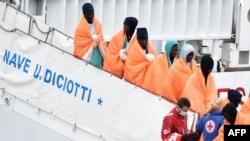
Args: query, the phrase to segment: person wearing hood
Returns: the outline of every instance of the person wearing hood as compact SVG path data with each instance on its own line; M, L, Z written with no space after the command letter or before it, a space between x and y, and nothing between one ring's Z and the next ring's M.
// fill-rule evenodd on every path
M229 88L228 95L225 99L224 97L223 103L224 107L228 102L229 104L229 102L234 104L236 107L237 108L238 107L240 103L242 98L242 95L238 90L230 89Z
M179 98L189 77L197 70L197 65L195 60L193 59L194 53L195 52L194 47L190 44L184 44L181 49L181 57L177 59L169 69L166 75L163 79L164 84L163 88L164 88L162 96L168 100L172 101L173 102L177 102L177 101Z
M107 71L121 79L123 78L124 68L125 61L126 59L126 55L127 49L132 37L133 37L135 29L138 23L138 22L137 18L133 17L126 17L123 23L123 29L122 29L113 36L108 45L108 47L106 50L106 54L104 60L103 70Z
M176 57L178 54L178 44L177 40L173 39L169 39L166 41L165 48L165 53L158 55L150 64L147 70L142 87L149 91L154 93L158 95L162 95L164 91L164 86L165 82L162 82L162 78L166 78L165 77L167 74L168 70L172 65L176 59Z
M137 32L135 37L132 38L128 48L127 53L124 69L124 80L125 80L140 87L142 87L142 86L144 79L148 66L153 59L154 59L156 55L156 51L155 49L148 40L148 33L147 28L143 27L141 28L137 28Z
M237 112L237 107L232 103L227 103L223 108L222 110L222 114L225 119L224 122L224 124L220 127L218 136L212 141L223 141L224 139L224 125L249 125L250 123L250 117L245 114L238 111Z
M209 107L209 104L213 99L217 97L217 90L215 81L213 76L211 72L213 68L214 64L213 60L210 55L206 55L202 56L199 69L194 73L191 75L187 81L183 91L182 92L181 96L189 98L192 104L191 109L200 113L201 117L202 116L206 113L206 109L210 108Z
M102 26L98 19L94 16L94 8L92 4L90 3L84 3L82 7L83 15L77 27L76 28L74 38L74 53L73 51L74 56L80 59L82 59L88 62L98 68L102 69L103 65L103 59L105 55L106 46L103 35Z

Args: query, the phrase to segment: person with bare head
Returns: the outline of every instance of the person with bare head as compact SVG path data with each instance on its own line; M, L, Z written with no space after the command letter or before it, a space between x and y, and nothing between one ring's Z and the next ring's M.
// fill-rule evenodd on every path
M161 135L162 141L167 141L171 140L176 141L198 141L199 139L199 135L197 132L191 133L189 133L187 122L187 117L188 109L189 111L191 104L190 102L187 98L183 97L182 97L177 101L177 105L164 117L162 126Z
M211 101L208 109L207 110L206 114L197 121L196 126L196 130L200 133L202 133L201 139L202 137L204 140L205 141L212 141L218 134L219 128L223 125L224 119L221 111L223 107L223 100L224 99L216 97L218 98L215 98Z
M189 100L187 98L183 97L177 101L177 105L164 117L162 127L161 134L162 140L168 139L170 134L174 133L177 133L183 135L188 133L187 122L187 113L191 105Z

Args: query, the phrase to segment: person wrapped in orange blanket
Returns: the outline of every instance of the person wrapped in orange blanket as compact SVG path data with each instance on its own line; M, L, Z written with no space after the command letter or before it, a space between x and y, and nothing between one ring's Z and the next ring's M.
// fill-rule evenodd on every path
M125 63L124 72L124 78L125 80L134 84L141 87L144 80L145 75L147 68L151 61L155 58L156 54L156 50L155 49L148 40L148 33L146 28L138 28L137 30L137 34L132 40L127 51L127 55Z
M168 100L175 102L179 99L181 94L183 90L187 80L197 69L197 65L195 60L193 59L194 53L195 50L191 44L185 44L182 46L181 53L181 57L177 60L175 62L169 69L163 81L164 81L164 92L162 96Z
M223 99L223 105L224 107L227 103L231 102L232 103L237 107L238 107L240 103L242 98L242 95L238 90L230 89L228 91L228 96L227 97Z
M124 66L126 58L126 50L133 35L136 27L138 23L138 20L134 17L126 17L123 23L124 26L122 30L121 30L112 37L111 41L110 41L106 50L106 54L104 60L103 70L104 70L111 73L119 78L123 79L124 67Z
M243 113L238 111L237 110L234 104L233 103L229 103L225 105L222 111L222 114L225 119L224 122L224 123L225 124L220 127L218 136L212 141L224 141L224 125L243 125L249 125L250 123L250 117Z
M249 93L248 99L245 101L240 110L240 112L244 113L249 115L250 113L250 95Z
M102 29L102 26L98 19L94 17L94 9L91 3L86 3L82 6L83 16L75 31L74 40L74 56L80 59L83 59L95 66L102 69L103 63L103 59L105 55L105 50L106 46L104 40Z
M165 53L163 53L159 55L152 61L147 70L142 87L158 95L162 95L164 92L164 90L165 82L162 82L162 78L165 78L166 75L168 70L172 65L177 58L176 57L178 53L178 44L177 40L173 39L170 39L166 41L165 48Z
M209 102L210 104L211 100L217 97L217 90L213 75L212 74L211 72L213 68L214 64L213 59L209 56L211 55L204 55L201 59L200 67L199 68L195 73L191 75L187 81L181 96L184 97L188 97L191 102L192 103L191 108L192 109L199 112L202 117L206 112L206 111L209 107Z

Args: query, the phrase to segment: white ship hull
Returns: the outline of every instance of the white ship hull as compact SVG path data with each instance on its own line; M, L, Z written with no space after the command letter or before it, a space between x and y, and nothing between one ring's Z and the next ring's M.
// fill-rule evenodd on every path
M0 140L7 141L40 141L44 140L79 141L85 140L90 141L154 141L161 140L160 132L163 118L175 104L125 81L121 80L102 70L98 69L87 63L81 60L76 59L72 54L73 48L73 39L58 30L50 28L46 25L35 20L29 15L27 15L4 3L0 2L0 15L1 19L0 26L0 37L1 41L0 54L1 59L0 64ZM243 95L243 102L247 99L250 89L249 83L250 77L250 71L239 71L237 72L213 72L218 90L218 96L225 97L229 88L234 88L240 90ZM189 129L193 130L197 115L195 111L190 111L188 123ZM163 39L170 36L163 35L159 38L152 36L151 40L157 40L164 44ZM227 35L225 36L221 33L217 40L231 38ZM197 34L193 40L206 39ZM186 40L189 36L177 37L181 40ZM208 39L216 37L209 34ZM214 40L213 44L217 44L220 41ZM139 1L136 1L135 5L139 5ZM56 1L51 1L51 5ZM230 5L232 1L226 3ZM231 52L229 55L236 54ZM106 32L111 35L112 32ZM110 38L106 36L107 41ZM242 66L248 67L248 64ZM225 32L228 27L225 27Z

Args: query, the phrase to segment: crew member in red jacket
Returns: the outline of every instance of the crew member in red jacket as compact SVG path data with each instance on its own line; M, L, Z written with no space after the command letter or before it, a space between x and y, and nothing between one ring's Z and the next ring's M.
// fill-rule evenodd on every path
M164 117L161 134L161 137L163 141L167 141L171 138L171 134L173 133L177 133L183 135L187 134L188 133L187 122L187 113L191 105L189 100L187 98L183 97L177 101L177 105Z

